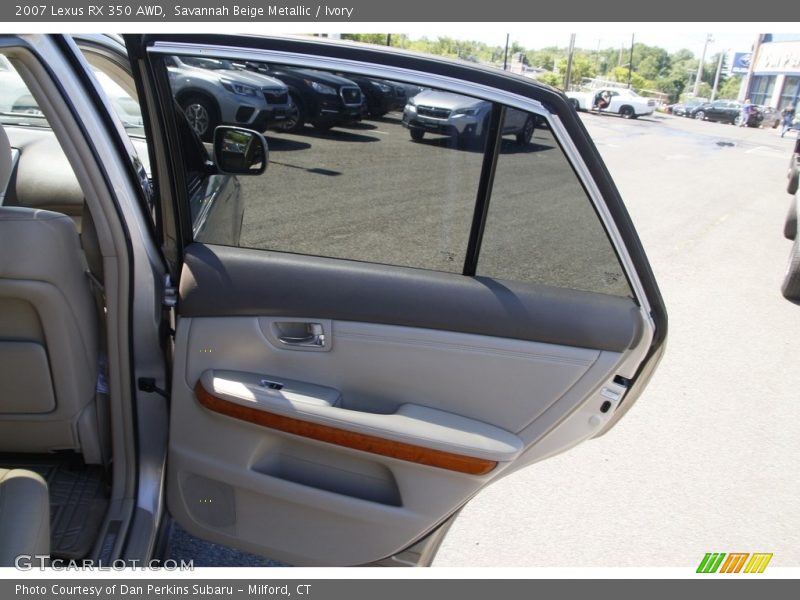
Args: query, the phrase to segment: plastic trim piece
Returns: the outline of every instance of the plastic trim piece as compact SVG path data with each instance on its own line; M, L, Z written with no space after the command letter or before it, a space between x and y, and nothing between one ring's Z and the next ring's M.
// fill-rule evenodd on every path
M198 402L208 410L234 418L291 434L383 456L472 475L484 475L494 470L498 463L490 460L461 455L414 445L300 420L257 409L246 407L213 395L198 381L194 390Z

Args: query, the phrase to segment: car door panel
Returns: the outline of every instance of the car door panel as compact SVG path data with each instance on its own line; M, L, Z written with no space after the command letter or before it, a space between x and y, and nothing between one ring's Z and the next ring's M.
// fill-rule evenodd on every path
M595 310L594 324L628 322L626 327L587 333L581 348L577 328L568 344L425 327L441 317L424 316L426 305L458 313L475 306L480 309L453 328L481 330L481 296L491 285L446 292L424 286L425 277L406 268L341 263L333 270L324 258L269 256L254 250L194 245L187 250L181 293L184 303L176 343L176 372L184 375L173 387L169 508L184 525L199 535L298 564L359 564L375 561L402 550L444 520L464 499L507 470L539 459L535 449L562 417L589 403L588 415L573 436L588 437L602 428L600 385L610 386L627 347L636 339L635 305L628 299L613 298L605 316L591 300L604 295L585 293L583 311L559 291L516 293L497 281L487 282L506 292L489 331L507 316L510 325L519 320L521 307L529 306L526 314L547 316L546 323L570 321L569 315ZM370 436L371 449L264 422L257 413L259 380L275 383L299 381L336 392L323 401L272 401L270 412L304 424L322 424L342 431ZM324 323L326 352L304 351L282 345L273 334L276 322ZM492 463L489 467L470 472L436 460L373 448L380 441ZM338 317L351 314L353 298L334 292L344 281L356 281L363 306L382 307L366 321L350 321ZM319 536L332 542L294 543L276 532L297 519L314 525ZM249 408L249 416L216 410L206 400L208 394ZM230 514L219 528L220 512L206 512L206 503ZM461 277L431 272L430 281ZM375 527L374 519L393 522L391 528ZM213 376L222 370L221 383L215 388ZM415 282L410 295L407 280L413 273ZM284 280L282 270L294 274L291 282ZM552 337L542 322L542 338Z
M375 561L403 549L431 529L490 478L500 476L525 449L530 449L553 427L552 415L563 415L567 406L585 404L585 388L607 380L619 360L619 354L528 342L363 323L333 322L330 353L300 353L275 348L263 334L263 317L209 317L180 320L176 352L187 357L186 378L174 386L169 482L179 483L168 497L170 510L175 516L189 515L196 534L232 544L202 516L203 504L215 504L214 520L220 517L217 487L223 486L234 499L230 525L238 539L254 536L245 548L280 559L301 564L358 564ZM415 446L497 462L487 471L465 475L449 466L310 437L295 430L281 430L217 413L204 405L195 381L208 380L209 368L236 368L271 381L302 380L338 390L344 406L329 409L362 417L356 427L344 416L333 422L338 428L370 433L372 437L399 439ZM317 535L331 542L294 546L271 529L270 521L290 522L302 516L302 523L317 522ZM372 518L396 520L396 538L374 525ZM374 423L393 418L406 420L399 433ZM289 405L281 412L305 420L301 410ZM258 525L237 513L259 510ZM344 538L336 538L334 531L347 532ZM419 410L409 418L409 405ZM241 400L253 402L245 390ZM447 373L448 384L442 385L442 373ZM200 486L198 476L208 481ZM331 482L331 470L338 474Z
M370 263L369 240L381 240L381 252L392 245L392 230L365 230L355 261L321 243L293 250L294 238L271 231L289 210L339 184L366 195L360 210L395 207L388 195L371 196L372 172L358 183L355 162L331 169L337 156L327 155L324 171L310 161L303 177L282 188L276 179L251 202L270 207L274 216L258 231L273 247L236 248L195 241L183 247L172 382L167 504L172 515L193 534L298 565L355 565L372 563L403 552L440 526L489 482L605 431L647 358L657 355L664 333L663 307L632 227L603 166L569 104L553 91L491 72L343 46L279 40L255 41L248 37L219 51L229 58L275 62L407 82L505 104L506 115L539 119L537 143L511 147L502 143L501 110L493 110L496 138L488 138L482 162L465 147L408 137L399 119L361 128L367 132L378 129L374 148L397 148L387 168L415 180L402 161L426 151L439 162L425 165L458 192L473 173L478 200L465 203L472 222L466 253L453 251L466 228L445 221L458 213L463 196L431 193L423 225L444 214L444 225L418 237L421 244L445 239L446 246L430 245L431 262ZM317 202L300 222L283 221L312 241L335 239L324 221L308 221L340 205ZM151 55L141 47L142 64L156 72L161 57L192 51L189 40L150 40ZM549 248L563 238L547 224L557 223L562 210L582 240L562 254ZM327 142L312 137L291 160L294 171L271 171L294 177L301 158L310 157ZM506 233L519 227L527 232L522 253L513 253ZM353 152L366 137L343 133L341 153ZM480 264L475 244L477 218L488 239ZM145 79L156 95L169 89L152 74ZM496 210L488 216L481 195L497 195ZM601 233L592 239L580 223L591 218ZM424 191L412 188L396 198L401 206ZM530 171L539 175L521 185L515 177ZM586 263L596 265L594 274L583 276ZM336 179L310 179L322 171ZM580 214L565 208L581 202ZM202 37L202 45L223 39Z

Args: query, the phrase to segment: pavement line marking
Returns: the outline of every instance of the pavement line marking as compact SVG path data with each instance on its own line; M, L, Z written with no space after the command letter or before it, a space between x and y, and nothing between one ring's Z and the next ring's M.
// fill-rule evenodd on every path
M758 146L756 147L745 151L745 153L749 154L758 152L772 155L773 154L782 154L784 153L773 148L765 146Z

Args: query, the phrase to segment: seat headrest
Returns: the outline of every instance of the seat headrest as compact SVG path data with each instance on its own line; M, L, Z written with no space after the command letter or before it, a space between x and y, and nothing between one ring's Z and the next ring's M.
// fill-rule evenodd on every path
M10 180L13 168L11 145L8 137L1 123L0 126L0 199L5 195L8 184Z

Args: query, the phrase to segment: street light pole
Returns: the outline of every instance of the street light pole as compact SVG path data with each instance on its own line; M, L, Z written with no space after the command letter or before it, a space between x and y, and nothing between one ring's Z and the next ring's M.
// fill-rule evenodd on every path
M698 67L698 71L693 90L693 96L697 96L699 91L699 87L702 80L704 63L707 49L709 43L713 41L713 38L711 34L707 34L705 41L701 58Z
M719 81L723 62L723 58L727 50L721 50L717 66L714 83L710 100L712 102L715 100L718 89Z
M629 65L628 64L629 71L628 75L627 88L630 89L631 87L631 83L633 64L634 38L635 34L632 34L630 54Z
M576 34L572 33L570 36L569 48L568 53L566 70L565 79L565 91L568 91L570 88L572 69L573 58Z

